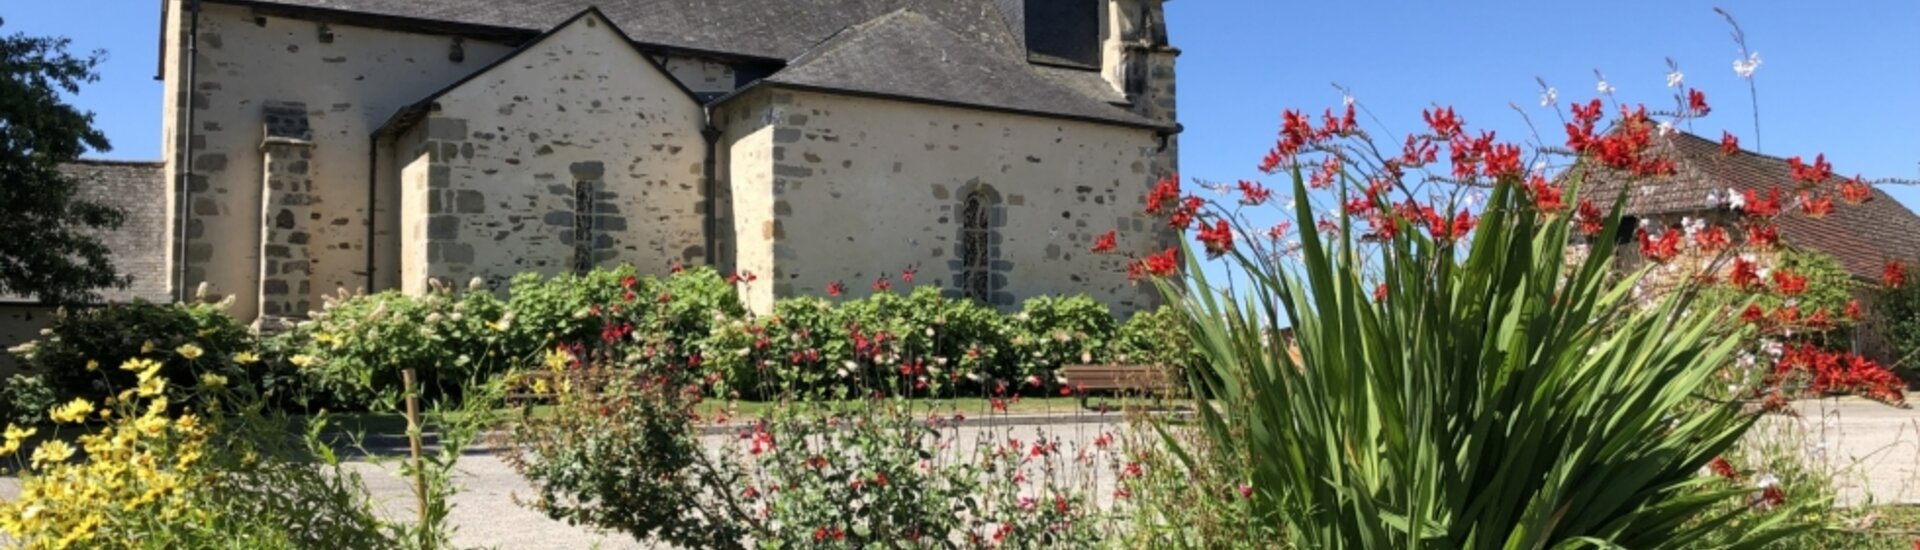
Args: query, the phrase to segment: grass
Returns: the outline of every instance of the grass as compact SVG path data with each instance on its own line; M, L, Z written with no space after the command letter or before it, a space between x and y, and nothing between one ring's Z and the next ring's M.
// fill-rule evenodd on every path
M1821 531L1791 542L1795 546L1806 548L1831 549L1886 549L1903 550L1909 548L1920 549L1920 505L1910 504L1890 504L1874 506L1854 511L1846 515L1859 518L1856 525L1848 529Z

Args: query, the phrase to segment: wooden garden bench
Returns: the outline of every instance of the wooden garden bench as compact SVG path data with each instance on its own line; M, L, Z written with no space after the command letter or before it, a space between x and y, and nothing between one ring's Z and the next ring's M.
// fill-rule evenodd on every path
M1087 407L1088 391L1128 391L1163 396L1175 389L1175 383L1167 369L1153 365L1098 365L1085 364L1064 366L1059 373L1078 392L1081 406Z

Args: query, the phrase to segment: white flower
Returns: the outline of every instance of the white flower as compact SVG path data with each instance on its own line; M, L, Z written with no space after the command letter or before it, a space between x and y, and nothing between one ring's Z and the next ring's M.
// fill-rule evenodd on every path
M1667 74L1666 86L1672 88L1680 87L1684 81L1684 74L1677 70L1675 70Z
M1675 128L1671 121L1661 121L1658 125L1659 136L1667 136L1672 134L1675 132Z
M1612 95L1617 89L1605 80L1599 80L1596 86L1596 90L1601 94L1606 95Z
M1737 75L1744 79L1751 79L1754 72L1762 62L1757 52L1751 52L1746 59L1736 59L1732 62L1733 68Z
M1745 209L1745 198L1743 194L1734 189L1729 188L1726 194L1730 208L1737 209Z
M1775 475L1768 473L1757 477L1755 481L1756 487L1763 489L1777 486L1780 481Z
M1544 107L1549 107L1557 104L1557 100L1558 96L1557 89L1549 87L1541 94L1540 104Z
M1353 106L1355 103L1355 98L1350 95L1343 95L1343 106Z

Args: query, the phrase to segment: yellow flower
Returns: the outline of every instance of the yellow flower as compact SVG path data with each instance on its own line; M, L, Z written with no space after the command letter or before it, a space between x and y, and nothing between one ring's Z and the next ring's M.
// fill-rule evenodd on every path
M539 378L534 381L532 389L536 395L544 395L550 393L550 387L547 379L543 378Z
M76 398L65 405L57 406L50 411L50 418L56 422L69 423L76 423L84 421L89 414L94 410L93 404L83 398Z
M184 414L177 419L174 423L177 430L183 433L193 433L199 428L199 421L196 415L189 414Z
M226 386L228 382L228 378L220 374L210 373L205 373L201 375L201 386L205 388L221 388Z
M141 352L142 355L151 354L155 348L155 345L151 340L143 342Z
M189 360L195 360L202 356L204 352L200 347L191 343L178 346L175 351Z
M150 370L157 370L161 365L157 362L150 359L140 358L135 358L124 362L120 367L121 370L136 372Z
M165 410L169 405L169 400L163 395L153 398L149 403L149 407L146 416L160 416L165 414Z
M311 366L317 362L316 358L312 356L303 354L297 354L290 357L289 361L297 367L304 368Z
M42 467L43 464L54 464L66 461L73 455L74 449L65 442L58 440L49 440L39 446L33 453L31 461L36 468Z
M561 348L557 347L546 352L543 363L547 368L557 371L565 368L572 360L571 354Z
M146 416L135 421L135 427L141 432L149 436L157 436L163 434L168 426L168 422L166 418L157 416Z
M139 383L138 390L139 395L147 397L158 395L164 392L166 385L166 379L159 377L149 377L144 379Z
M18 451L25 439L34 435L38 430L34 428L21 428L10 423L6 428L4 444L0 444L0 456L9 456Z
M85 370L89 372L97 371L99 367L99 362L96 360L88 360L85 366Z
M235 354L233 357L233 361L240 364L252 364L259 361L259 356L252 352L243 351Z

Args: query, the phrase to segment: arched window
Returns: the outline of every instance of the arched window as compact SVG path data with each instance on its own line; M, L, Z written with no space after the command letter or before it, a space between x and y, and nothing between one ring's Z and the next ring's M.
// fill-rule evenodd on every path
M964 297L991 303L992 228L991 228L993 201L985 189L975 189L965 195L960 218L961 226L959 247L961 267L957 282Z

